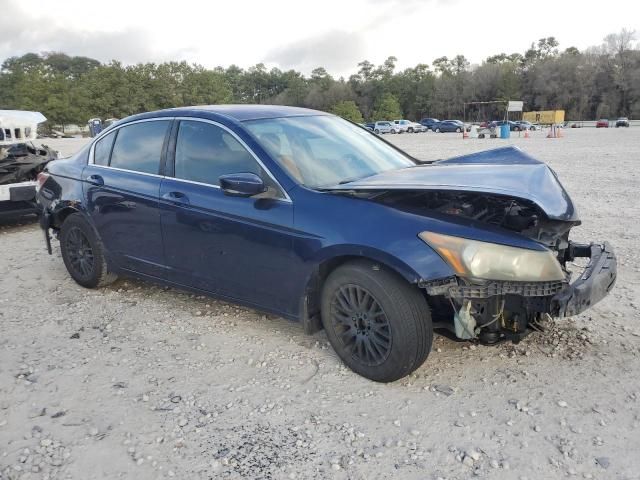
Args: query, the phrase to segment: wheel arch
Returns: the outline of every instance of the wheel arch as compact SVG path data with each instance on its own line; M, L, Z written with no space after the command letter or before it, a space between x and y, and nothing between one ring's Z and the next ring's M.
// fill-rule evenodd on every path
M56 229L60 228L68 216L74 213L82 213L82 209L79 208L75 205L66 202L64 203L59 203L56 207L52 212L52 227Z
M402 261L384 252L373 249L360 250L356 251L347 251L324 257L316 263L304 283L304 289L300 299L299 310L299 318L306 334L312 334L322 329L322 323L320 317L321 294L324 283L329 274L342 265L351 261L358 260L368 261L398 275L410 284L417 284L420 279L418 273Z

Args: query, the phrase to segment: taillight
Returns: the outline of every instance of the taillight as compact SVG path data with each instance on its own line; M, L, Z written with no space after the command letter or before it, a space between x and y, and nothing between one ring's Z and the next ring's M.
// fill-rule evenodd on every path
M40 172L37 176L37 180L36 191L39 191L45 183L49 177L50 175L46 172Z

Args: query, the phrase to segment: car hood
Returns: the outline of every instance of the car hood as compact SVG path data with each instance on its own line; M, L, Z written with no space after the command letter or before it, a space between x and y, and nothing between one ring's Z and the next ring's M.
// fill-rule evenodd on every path
M579 218L575 207L570 197L559 181L554 171L546 164L537 160L515 147L505 147L434 162L429 164L389 171L325 189L331 191L390 191L394 190L429 191L433 190L486 193L524 199L534 203L552 220L557 220L577 222Z

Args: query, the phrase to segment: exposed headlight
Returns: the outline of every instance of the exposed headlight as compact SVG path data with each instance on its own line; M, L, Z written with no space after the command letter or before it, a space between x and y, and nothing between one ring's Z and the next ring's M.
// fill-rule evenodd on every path
M449 264L459 276L482 279L506 281L556 281L565 279L565 275L559 263L554 255L550 250L538 251L507 246L428 232L421 232L419 237L438 252Z

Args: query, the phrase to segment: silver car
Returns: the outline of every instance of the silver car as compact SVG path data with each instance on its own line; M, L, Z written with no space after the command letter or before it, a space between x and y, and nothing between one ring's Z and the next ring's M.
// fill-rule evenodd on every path
M398 133L398 129L393 122L387 121L376 121L374 127L374 133L378 134L391 133Z

